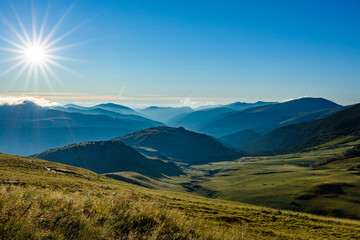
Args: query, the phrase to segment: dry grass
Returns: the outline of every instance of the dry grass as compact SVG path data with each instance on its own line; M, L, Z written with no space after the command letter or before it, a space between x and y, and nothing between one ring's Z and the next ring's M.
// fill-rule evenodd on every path
M311 215L254 206L230 201L211 199L180 193L152 190L110 179L82 169L31 158L25 158L0 154L0 180L19 180L27 183L26 186L12 186L0 185L0 239L360 239L360 222L340 219L320 217ZM80 176L75 175L54 173L44 170L44 166L56 167L76 171Z

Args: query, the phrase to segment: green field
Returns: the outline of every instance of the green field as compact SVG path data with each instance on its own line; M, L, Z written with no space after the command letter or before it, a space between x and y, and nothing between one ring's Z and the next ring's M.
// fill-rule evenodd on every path
M246 157L238 159L237 161L212 163L204 165L194 165L185 167L186 176L157 179L143 178L135 173L119 173L122 175L138 183L151 188L184 192L190 192L196 195L201 195L214 198L236 201L274 208L305 212L322 215L356 219L360 219L360 175L358 170L348 171L348 169L360 164L360 157L342 159L341 154L345 151L360 143L355 137L347 136L308 150L306 152L291 154L272 156ZM339 160L319 167L313 167L313 165L327 159L339 156Z
M122 182L99 175L87 170L82 169L36 159L0 154L0 180L18 180L26 183L25 186L0 185L0 235L2 239L183 239L335 239L358 239L360 235L360 221L329 218L294 212L261 207L235 202L216 199L211 199L193 195L175 192L153 190ZM49 172L44 167L54 167L72 171L78 174Z

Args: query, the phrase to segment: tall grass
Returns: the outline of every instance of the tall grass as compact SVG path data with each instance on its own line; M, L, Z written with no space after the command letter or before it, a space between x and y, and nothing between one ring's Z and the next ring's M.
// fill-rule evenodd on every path
M154 201L145 199L130 191L107 193L86 194L78 193L66 193L59 191L50 191L46 189L27 188L8 186L0 186L0 239L7 239L241 239L246 237L242 228L236 231L213 225L200 219L187 217L184 213L174 209L170 209Z

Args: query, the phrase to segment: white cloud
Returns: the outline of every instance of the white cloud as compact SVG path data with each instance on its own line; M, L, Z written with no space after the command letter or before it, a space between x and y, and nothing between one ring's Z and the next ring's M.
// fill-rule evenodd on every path
M22 104L26 101L29 101L34 103L42 107L47 107L56 106L60 104L56 102L50 102L50 101L43 98L26 97L26 96L19 97L9 96L4 96L0 95L0 105L18 105Z
M195 108L206 105L214 105L215 103L214 101L200 100L193 100L189 97L185 98L184 98L180 100L180 103L184 106L188 106L192 108Z

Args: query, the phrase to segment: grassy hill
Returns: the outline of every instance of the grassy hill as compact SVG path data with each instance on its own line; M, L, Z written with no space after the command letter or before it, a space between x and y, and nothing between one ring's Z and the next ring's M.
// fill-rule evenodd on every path
M287 152L292 151L292 152L304 150L304 149L322 144L340 137L340 138L349 135L358 135L360 139L360 104L358 104L325 118L310 122L306 122L288 126L277 129L262 137L252 142L241 147L243 149L252 152Z
M360 222L356 221L328 218L293 212L253 206L245 204L221 200L209 199L186 194L151 190L111 179L94 173L88 170L43 160L0 154L0 181L7 180L19 180L26 183L25 187L0 184L0 235L2 239L183 239L358 239L360 235ZM48 171L44 167L50 167L71 171L75 173L59 173Z
M181 127L180 128L162 127L155 127L140 131L124 136L118 139L131 146L139 148L139 147L151 149L155 150L161 154L175 161L193 164L198 164L218 161L233 160L243 155L245 155L231 148L225 147L224 145L213 138L204 134L200 134L195 132L189 131Z
M50 150L34 155L36 157L54 162L58 162L74 166L82 167L98 173L106 173L124 171L131 171L136 172L153 177L160 177L164 175L172 176L184 174L183 173L180 168L171 162L155 158L147 158L132 148L123 143L124 142L113 140L115 141L109 141L89 142L71 145L61 148Z

